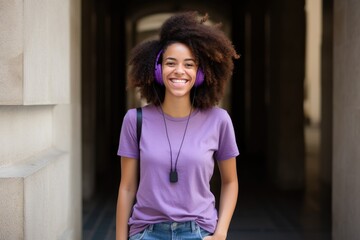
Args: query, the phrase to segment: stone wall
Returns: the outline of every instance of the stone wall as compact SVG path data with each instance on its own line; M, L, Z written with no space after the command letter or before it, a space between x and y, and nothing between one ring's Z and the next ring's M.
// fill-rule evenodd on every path
M81 239L81 182L80 94L80 1L60 0L49 1L43 0L0 0L0 161L0 239Z

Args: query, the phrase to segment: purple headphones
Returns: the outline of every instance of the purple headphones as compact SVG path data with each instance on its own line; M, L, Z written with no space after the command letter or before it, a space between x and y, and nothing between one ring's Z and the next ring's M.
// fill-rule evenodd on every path
M155 81L161 85L164 85L162 78L162 67L160 61L159 63L159 59L163 51L161 49L156 58L155 67ZM197 87L201 85L204 81L204 73L199 67L198 69L194 86Z

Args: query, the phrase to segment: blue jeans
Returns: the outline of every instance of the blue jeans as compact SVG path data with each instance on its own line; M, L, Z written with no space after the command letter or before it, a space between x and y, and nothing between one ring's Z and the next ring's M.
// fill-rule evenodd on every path
M143 231L130 237L129 240L201 240L205 237L212 234L201 228L193 221L183 222L182 223L176 222L169 222L153 224L151 225Z

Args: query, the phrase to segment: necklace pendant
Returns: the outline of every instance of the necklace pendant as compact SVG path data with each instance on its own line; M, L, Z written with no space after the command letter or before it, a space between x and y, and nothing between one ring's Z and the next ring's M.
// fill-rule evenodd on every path
M171 170L170 175L170 181L171 183L175 183L178 182L178 174L176 170L175 171Z

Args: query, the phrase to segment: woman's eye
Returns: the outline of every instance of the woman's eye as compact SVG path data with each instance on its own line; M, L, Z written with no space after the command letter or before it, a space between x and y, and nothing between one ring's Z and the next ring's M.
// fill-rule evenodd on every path
M187 66L185 67L191 68L195 66L195 64L189 63L188 63L184 65Z
M172 62L166 62L165 65L170 66L174 66L176 64Z

